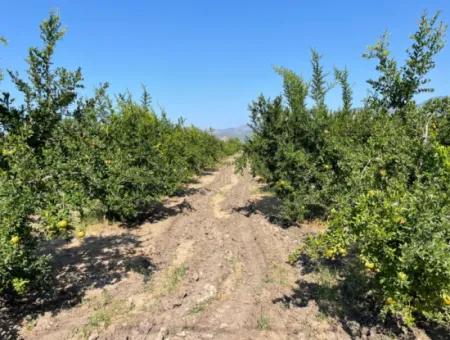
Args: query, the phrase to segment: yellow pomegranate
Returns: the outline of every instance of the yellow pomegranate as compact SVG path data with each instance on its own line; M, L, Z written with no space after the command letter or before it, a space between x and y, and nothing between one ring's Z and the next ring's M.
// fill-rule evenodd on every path
M450 295L445 293L442 296L444 305L449 306L450 306Z
M17 245L20 243L20 237L16 235L15 235L11 238L10 242L11 244L16 246Z
M334 256L335 252L333 249L327 249L325 253L325 256L328 258L332 258Z
M373 262L367 261L365 263L365 268L369 270L373 270L375 268L375 264Z
M79 239L83 239L85 236L85 231L81 230L77 230L75 234L75 236Z
M346 256L348 254L347 249L346 249L342 247L341 247L337 250L339 250L339 252L342 256Z
M396 302L395 301L392 297L388 297L385 302L387 305L392 305Z
M64 219L62 220L61 220L57 223L57 227L61 229L66 229L68 226L68 221Z
M397 275L399 280L402 281L406 281L408 277L407 274L406 274L403 272L399 272Z

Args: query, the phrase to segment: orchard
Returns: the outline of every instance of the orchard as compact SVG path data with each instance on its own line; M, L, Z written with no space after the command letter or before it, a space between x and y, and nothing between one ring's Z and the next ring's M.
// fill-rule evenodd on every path
M250 107L253 135L244 146L244 153L238 164L242 167L249 162L254 174L264 179L281 202L280 217L288 224L314 219L324 220L329 228L323 233L313 236L290 257L292 263L305 255L319 263L341 263L342 275L365 284L365 298L373 302L373 308L382 316L391 315L411 326L418 317L442 323L450 321L450 159L449 122L450 112L449 97L434 98L420 105L413 100L417 94L431 91L427 74L435 65L434 58L444 46L445 27L437 14L433 16L422 15L417 32L411 36L412 42L403 66L391 56L387 34L370 47L363 56L375 62L379 78L368 80L373 92L361 107L352 107L352 90L347 69L334 69L335 83L342 89L342 109L332 110L326 106L325 97L330 88L318 51L311 51L312 81L307 81L293 71L283 68L275 69L283 77L284 93L271 100L261 95ZM309 95L314 104L310 109L305 102Z

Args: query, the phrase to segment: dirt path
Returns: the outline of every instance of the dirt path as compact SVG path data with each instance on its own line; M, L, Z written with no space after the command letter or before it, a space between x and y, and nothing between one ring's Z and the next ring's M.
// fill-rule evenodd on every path
M285 304L277 303L284 295L291 295L299 275L299 271L286 263L289 253L295 248L305 231L299 228L284 229L269 222L263 214L251 213L252 201L260 200L259 185L248 173L242 176L234 174L234 168L230 160L217 171L201 177L198 183L192 186L189 195L170 199L166 205L166 212L161 220L144 224L130 231L113 225L92 227L83 243L76 241L66 246L60 260L63 264L68 258L74 261L84 256L93 273L87 275L83 265L77 265L74 275L81 281L90 276L93 283L86 287L78 302L70 307L64 306L24 322L20 335L27 339L62 339L79 338L102 339L301 339L319 338L326 339L348 338L347 334L336 322L325 319L312 304L304 308L288 308ZM92 249L80 251L89 241L91 247L99 247L93 255Z

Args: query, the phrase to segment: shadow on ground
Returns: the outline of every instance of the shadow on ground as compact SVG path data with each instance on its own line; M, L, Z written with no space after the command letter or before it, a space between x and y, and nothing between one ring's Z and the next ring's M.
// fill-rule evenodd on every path
M274 304L281 304L287 308L311 308L311 302L318 306L320 313L337 321L352 339L360 339L380 335L390 338L409 339L417 339L414 330L406 326L394 317L388 317L383 321L379 316L381 306L370 293L371 289L368 281L354 272L342 276L342 264L336 263L329 263L325 265L312 264L307 258L302 258L300 262L302 271L300 278L291 292L273 300ZM438 325L434 325L422 321L417 324L432 339L449 339L450 330Z
M280 209L281 203L279 199L273 196L264 196L259 198L250 200L243 206L234 208L233 207L233 211L241 214L247 217L249 217L254 214L258 214L262 215L270 222L279 226L283 228L287 228L293 225L287 221L280 217Z
M233 208L234 212L240 213L249 218L253 214L258 214L262 215L270 222L284 229L294 226L301 226L297 223L291 221L291 220L282 217L282 201L272 193L268 185L266 185L260 189L263 194L262 196L249 200L244 206ZM304 222L313 223L318 219L322 219L324 216L324 208L314 205L309 205L307 208L308 213L305 215Z
M177 215L182 213L189 212L194 210L190 203L185 199L183 201L174 205L169 206L164 203L155 203L152 207L148 208L143 212L131 219L126 220L121 223L121 226L127 228L134 228L138 227L144 223L155 223Z
M143 275L143 279L147 280L156 268L149 258L135 254L135 249L140 243L131 235L123 234L114 236L94 237L88 237L75 246L68 247L60 240L54 242L53 261L54 275L47 288L37 297L29 297L6 302L0 305L0 339L17 339L20 325L25 318L34 318L39 315L48 312L56 315L62 310L79 304L83 298L87 289L94 288L102 288L109 284L112 284L121 280L132 270Z
M205 176L210 176L214 175L217 171L218 170L214 168L210 168L208 169L200 170L196 177L193 177L188 180L186 184L199 184L202 182L198 179ZM180 189L183 190L185 189Z

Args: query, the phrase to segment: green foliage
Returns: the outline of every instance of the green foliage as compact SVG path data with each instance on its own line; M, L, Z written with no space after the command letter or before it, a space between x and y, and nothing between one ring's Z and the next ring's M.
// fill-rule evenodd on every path
M226 156L231 156L241 151L243 143L237 138L231 138L229 139L228 139L222 143L222 153Z
M42 146L50 135L55 125L65 116L69 115L69 107L76 100L77 90L83 86L79 83L82 81L81 69L72 72L60 67L52 69L54 51L56 44L64 36L64 30L62 29L59 17L55 14L51 14L49 18L41 24L41 38L44 45L41 49L34 47L30 48L27 60L29 66L28 73L29 83L20 78L18 74L11 71L9 73L13 82L19 91L23 93L25 102L25 109L20 114L20 118L17 123L29 125L33 133L29 138L29 143L31 147L38 148ZM11 126L17 128L16 123Z
M325 79L327 75L324 73L322 65L320 64L321 56L316 50L312 49L311 54L312 73L311 90L311 97L315 103L315 107L319 110L326 110L326 106L325 101L326 93L330 90L326 83Z
M278 67L274 69L279 75L283 77L284 97L288 100L288 104L291 110L296 112L300 112L306 109L306 105L305 101L308 94L308 85L304 82L302 78L290 70L285 68Z
M429 19L426 14L422 15L418 29L411 38L413 41L412 45L407 51L408 57L403 67L399 68L396 61L390 55L389 48L388 35L386 32L379 41L374 45L369 47L368 51L363 56L369 59L377 59L378 63L375 69L382 74L378 79L368 81L375 93L371 99L386 108L402 108L413 99L414 95L423 92L433 92L431 88L422 87L430 81L425 75L435 66L433 58L444 46L444 38L446 27L442 22L438 23L439 13L437 13Z
M370 81L376 93L376 100L369 99L365 108L351 109L351 89L348 82L348 72L336 70L334 76L343 89L343 108L335 112L328 110L323 103L325 85L318 55L313 53L313 77L311 92L316 104L309 110L303 103L308 90L303 80L292 71L276 69L284 78L284 97L288 105L284 105L281 96L271 100L262 96L250 106L253 134L243 148L242 165L249 161L254 173L266 180L281 202L281 217L291 223L307 218L320 217L328 221L328 230L311 238L288 259L292 263L305 254L324 263L340 261L341 276L352 280L357 277L365 296L376 305L382 316L392 315L398 317L408 324L413 324L417 315L442 323L450 322L450 190L449 97L432 99L420 107L413 102L414 95L427 90L422 86L427 83L426 74L434 66L433 57L442 47L444 24L437 26L437 15L429 19L424 16L415 35L406 66L399 68L387 50L387 39L383 39L370 49L369 56L379 59L378 69L382 76L376 81Z
M350 254L359 265L359 270L372 280L377 301L383 313L390 313L400 316L408 323L413 323L415 314L419 313L431 319L442 322L448 322L450 315L450 311L443 298L450 290L450 262L447 255L450 250L450 223L449 212L450 174L449 149L438 144L422 146L423 155L423 167L420 172L416 170L418 178L411 184L409 178L403 178L388 170L385 178L376 174L379 168L376 164L371 165L361 180L369 183L367 192L351 193L342 199L339 209L332 214L328 231L324 234L310 240L306 249L307 254L320 258L333 259Z
M25 293L28 288L39 288L39 283L44 282L48 274L48 257L44 256L38 256L35 251L36 243L36 239L30 236L32 233L32 224L30 219L36 199L29 185L24 185L23 180L30 180L26 174L16 177L14 171L9 174L2 172L0 178L0 245L0 255L2 259L0 266L0 293L7 292L21 294Z
M353 96L353 92L348 79L349 73L346 67L342 70L335 68L334 72L336 81L338 82L342 89L342 101L343 105L342 110L343 112L348 113L351 109Z
M220 158L235 153L241 146L237 141L220 142L209 132L184 125L181 119L177 124L168 120L165 114L157 115L152 108L150 95L144 86L140 104L128 94L120 94L114 103L107 94L108 84L100 85L93 98L80 98L78 91L82 86L81 69L71 72L62 67L54 67L52 58L57 43L64 35L59 18L55 13L41 24L42 48L30 48L28 58L28 81L23 80L17 73L9 72L12 81L25 98L25 104L17 107L9 94L5 92L0 102L0 222L0 294L23 294L34 291L48 281L50 256L41 254L41 240L59 237L68 239L79 235L89 217L102 215L125 222L140 222L163 197L174 193L203 170L214 166Z
M450 145L450 114L449 116L450 108L450 97L444 97L440 98L435 98L430 100L425 103L423 111L428 112L431 118L427 127L427 132L435 134L440 144L448 146Z
M306 108L305 101L308 90L306 83L302 78L291 71L286 69L278 69L278 73L282 74L284 85L284 96L289 106L284 106L282 97L278 97L273 100L267 99L262 96L250 106L253 135L244 147L242 163L246 160L250 161L254 173L263 177L283 201L283 218L290 220L297 220L322 211L330 204L328 190L332 186L325 184L334 181L333 164L325 160L325 156L321 153L334 153L333 146L328 144L330 133L328 122L335 118L327 115L325 108L309 110Z

